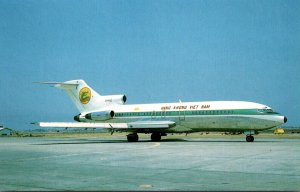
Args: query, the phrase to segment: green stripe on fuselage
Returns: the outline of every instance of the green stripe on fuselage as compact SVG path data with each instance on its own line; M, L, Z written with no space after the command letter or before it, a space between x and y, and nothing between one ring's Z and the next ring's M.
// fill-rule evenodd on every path
M191 116L198 115L247 115L277 115L280 113L274 112L263 112L259 111L256 109L235 109L231 110L192 110L172 111L162 111L144 112L140 112L142 111L136 112L117 112L115 113L115 117L137 117L150 116L154 117L167 116L188 116L193 115Z

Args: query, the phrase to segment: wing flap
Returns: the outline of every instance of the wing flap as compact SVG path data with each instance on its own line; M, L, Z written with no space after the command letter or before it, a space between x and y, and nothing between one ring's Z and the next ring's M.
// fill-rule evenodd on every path
M129 128L169 128L175 126L175 122L171 121L138 121L136 122L128 123Z
M126 123L97 123L79 122L37 122L39 123L34 123L34 124L39 126L42 127L63 128L128 128Z
M118 129L138 129L145 128L149 129L162 128L169 128L175 126L175 122L171 121L136 121L138 122L124 123L100 123L80 122L43 122L31 123L42 127L63 128L99 128Z

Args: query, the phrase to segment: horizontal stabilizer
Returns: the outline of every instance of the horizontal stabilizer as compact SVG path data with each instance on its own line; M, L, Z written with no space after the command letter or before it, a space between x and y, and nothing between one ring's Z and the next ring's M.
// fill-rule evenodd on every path
M149 129L162 128L169 128L175 126L175 122L171 121L136 121L138 122L124 123L99 123L79 122L43 122L31 123L42 127L63 128L100 128L119 129L138 129L145 128Z
M42 84L57 85L79 85L79 83L74 83L60 82L34 82L34 83L38 84Z
M33 82L39 84L43 84L52 85L57 88L68 89L70 89L74 87L74 86L78 86L79 84L80 83L72 82Z
M77 80L71 80L63 82L36 82L34 83L42 84L46 84L62 90L67 94L80 112L81 113L85 113L98 110L104 107L106 107L105 99L102 98L100 94L99 94L90 87L88 86L84 80L79 79Z

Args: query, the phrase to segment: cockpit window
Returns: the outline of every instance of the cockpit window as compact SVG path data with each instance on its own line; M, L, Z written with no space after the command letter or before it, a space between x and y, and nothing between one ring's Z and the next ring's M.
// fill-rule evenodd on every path
M271 109L258 109L258 112L263 113L273 113L273 110Z

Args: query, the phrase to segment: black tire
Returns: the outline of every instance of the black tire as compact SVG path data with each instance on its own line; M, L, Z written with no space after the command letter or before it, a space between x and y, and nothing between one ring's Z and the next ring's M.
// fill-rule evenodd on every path
M246 135L246 141L249 142L253 142L254 141L254 137L252 135L248 135L247 137Z
M152 133L151 135L151 139L153 142L157 142L161 141L161 134L159 133Z
M134 133L130 134L128 134L127 137L128 142L137 142L139 139L138 134Z

